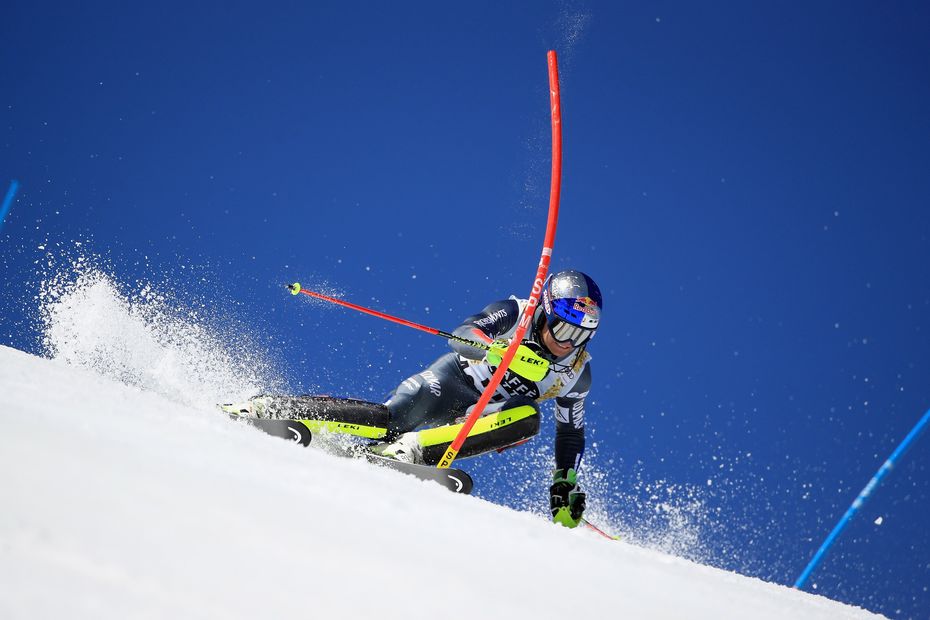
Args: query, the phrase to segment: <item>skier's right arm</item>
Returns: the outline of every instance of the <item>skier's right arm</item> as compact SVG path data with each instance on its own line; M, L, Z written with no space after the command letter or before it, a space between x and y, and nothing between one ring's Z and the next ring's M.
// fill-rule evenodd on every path
M511 332L519 319L519 305L515 300L509 299L491 303L479 313L469 317L458 327L452 332L454 336L468 340L489 344L498 338L504 337ZM450 340L450 345L454 351L466 358L474 360L483 360L487 352L483 349L473 347L455 340Z

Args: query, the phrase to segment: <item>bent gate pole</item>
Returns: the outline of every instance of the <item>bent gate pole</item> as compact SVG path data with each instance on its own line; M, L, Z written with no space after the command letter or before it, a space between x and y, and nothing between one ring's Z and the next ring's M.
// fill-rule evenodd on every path
M472 412L467 418L462 428L436 466L441 469L450 467L475 424L494 394L516 353L520 343L529 327L540 297L551 259L557 226L560 195L562 146L560 96L556 51L549 51L547 55L550 96L552 136L552 166L549 211L545 236L540 260L527 305L521 317L515 334L499 365Z

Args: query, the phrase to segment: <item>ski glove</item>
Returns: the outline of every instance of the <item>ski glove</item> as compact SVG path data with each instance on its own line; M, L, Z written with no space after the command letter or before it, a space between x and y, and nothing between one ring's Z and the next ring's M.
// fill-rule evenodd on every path
M577 472L571 468L567 470L557 468L553 473L553 482L550 488L550 508L554 522L573 529L580 524L585 506L586 494L578 488L577 479Z
M490 344L490 348L486 353L486 359L489 365L494 366L499 366L502 361L502 357L507 348L509 347L510 341L503 339L499 339Z

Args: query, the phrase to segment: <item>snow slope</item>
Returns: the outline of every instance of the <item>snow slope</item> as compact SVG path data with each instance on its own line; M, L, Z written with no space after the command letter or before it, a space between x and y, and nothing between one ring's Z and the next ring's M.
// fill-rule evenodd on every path
M367 617L371 614L402 618L626 618L759 619L872 618L873 614L818 597L573 530L472 497L454 495L433 484L284 442L227 420L205 406L183 405L164 396L122 384L89 371L0 346L0 465L3 503L0 518L0 618L208 618Z

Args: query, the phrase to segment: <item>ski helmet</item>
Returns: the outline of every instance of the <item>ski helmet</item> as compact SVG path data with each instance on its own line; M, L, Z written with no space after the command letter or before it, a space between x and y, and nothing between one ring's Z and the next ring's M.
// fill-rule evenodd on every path
M537 327L541 329L543 316L554 338L561 343L571 342L576 348L587 342L594 334L599 324L602 307L602 295L597 285L587 274L574 270L565 270L549 275L543 286L541 309L537 309Z

